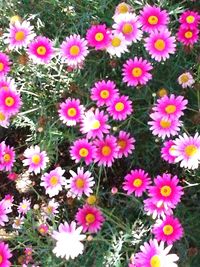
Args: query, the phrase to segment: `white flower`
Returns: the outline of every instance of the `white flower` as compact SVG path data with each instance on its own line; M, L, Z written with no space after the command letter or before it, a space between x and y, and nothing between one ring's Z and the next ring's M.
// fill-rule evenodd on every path
M192 87L192 86L195 82L195 81L192 76L189 72L186 72L182 74L178 77L178 83L183 87L181 88L191 87Z

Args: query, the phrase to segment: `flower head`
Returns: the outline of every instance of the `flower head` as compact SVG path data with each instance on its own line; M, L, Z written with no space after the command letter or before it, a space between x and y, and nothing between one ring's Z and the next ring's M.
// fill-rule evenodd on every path
M162 205L158 205L161 203L157 202L157 203L153 201L155 199L151 198L148 198L144 200L144 209L147 215L152 216L153 219L160 218L160 217L165 218L167 214L168 215L172 215L173 213L173 212L172 208Z
M112 31L111 39L109 44L106 49L106 51L110 54L111 58L113 56L121 57L121 53L122 54L129 51L127 47L128 43L125 38L123 34L119 32L115 31Z
M3 242L0 242L0 267L9 267L11 266L11 262L9 260L12 256L12 254L8 246L9 245Z
M115 15L124 14L128 12L131 12L132 11L132 7L128 4L124 2L122 2L116 6L115 11Z
M15 153L14 148L7 145L6 146L4 142L2 143L0 143L1 148L0 159L0 170L5 169L7 171L11 171L12 168L14 164L15 160Z
M185 27L181 25L179 28L179 30L177 34L177 39L186 46L193 45L198 42L199 38L199 32L198 28Z
M16 115L19 111L22 104L20 97L20 94L15 90L11 90L7 89L9 90L0 90L0 109L4 114L9 116L14 115Z
M117 139L117 144L119 148L118 153L118 158L122 158L122 156L128 157L129 154L133 154L132 153L135 148L134 143L135 143L135 139L129 135L131 134L124 131L120 131L118 136Z
M1 200L0 203L0 225L2 226L6 225L4 224L9 221L8 218L7 214L11 212L12 211L8 209L6 204L5 201L6 200Z
M184 72L186 73L182 73L178 78L178 82L182 87L183 88L192 87L192 86L195 82L195 80L194 80L192 75L188 72Z
M174 150L175 152L174 146L175 144L173 140L167 140L169 141L165 141L161 150L161 157L166 161L169 163L175 163L175 160L176 156L174 154Z
M0 52L0 77L4 77L10 70L10 66L11 62L9 61L9 57L4 53Z
M23 215L27 214L27 213L30 209L31 201L27 199L23 199L23 201L19 203L18 210L19 213Z
M200 15L196 12L189 10L185 10L187 11L184 11L181 15L179 19L179 21L182 25L182 26L187 28L188 27L197 28L200 21Z
M89 45L93 47L97 50L105 49L108 45L110 41L110 31L107 29L105 24L101 24L97 25L92 25L87 31L86 38L88 42Z

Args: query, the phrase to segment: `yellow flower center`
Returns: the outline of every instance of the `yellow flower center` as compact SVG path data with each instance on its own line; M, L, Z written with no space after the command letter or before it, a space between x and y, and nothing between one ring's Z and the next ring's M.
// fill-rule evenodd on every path
M87 198L87 202L89 205L93 205L96 201L97 200L96 196L92 195L91 195Z
M96 33L95 38L95 40L100 42L101 41L104 39L104 35L101 33Z
M161 195L165 197L166 197L170 196L172 191L170 186L166 186L168 185L164 186L163 186L160 191Z
M17 33L16 31L15 38L16 41L20 41L24 40L25 36L25 33L22 31L18 31Z
M103 156L109 156L111 152L111 148L109 146L105 145L104 147L103 145L102 152Z
M164 40L160 39L158 39L155 43L154 45L157 50L162 51L165 49L165 44Z
M94 222L95 221L95 217L94 214L88 213L85 218L87 223L90 224Z
M67 115L71 117L72 117L76 116L77 112L75 108L69 108L67 111Z
M45 55L46 53L46 48L43 46L39 46L37 49L37 53L40 55Z
M79 188L80 189L84 187L84 180L82 178L78 178L75 183L76 183L77 188Z
M161 263L160 259L158 255L153 255L155 256L151 257L150 262L150 266L153 267L161 267Z
M22 204L21 207L23 210L27 209L27 204Z
M175 147L173 146L175 145L172 145L169 150L169 154L172 156L174 156L174 151L176 151Z
M126 141L124 140L118 140L117 143L120 148L123 149L126 147Z
M136 67L132 69L132 73L133 77L140 77L142 74L142 69L138 67Z
M54 186L58 184L58 177L56 176L52 176L50 179L50 183L53 187Z
M166 95L168 94L168 92L165 88L161 88L158 92L158 96L161 98Z
M149 24L154 25L156 25L158 22L158 17L157 16L153 16L153 15L149 17L148 20Z
M17 22L22 22L22 18L18 15L15 15L10 18L10 22L11 24L15 24Z
M4 162L9 162L11 158L11 157L7 152L5 155L4 153L4 157L3 155Z
M5 100L5 102L6 106L10 107L13 106L14 102L15 102L13 97L7 97Z
M124 104L121 102L119 102L115 104L115 110L120 112L121 111L124 109Z
M186 19L187 23L189 23L190 24L194 22L195 21L195 17L191 15L189 15L189 17L188 15Z
M110 96L108 95L110 95L108 90L105 89L101 91L100 94L101 98L106 99Z
M165 109L165 111L169 114L171 114L175 112L176 110L176 106L174 105L168 105Z
M191 31L187 31L186 33L185 31L185 38L189 39L192 38L193 34Z
M129 23L125 23L122 28L122 32L125 34L129 34L133 32L133 26Z
M165 129L169 128L171 126L171 122L167 120L162 119L160 122L160 126Z
M32 158L32 163L36 164L36 165L40 163L41 160L40 155L33 155Z
M136 187L140 187L142 184L142 180L139 178L138 178L133 181L133 185Z
M127 4L123 3L119 4L117 8L119 13L127 13L129 10Z
M3 71L4 67L4 65L1 61L0 63L0 71Z
M1 111L0 113L0 121L4 121L6 117L5 116Z
M189 80L189 78L187 74L182 74L180 77L181 84L182 83L187 83Z
M195 155L198 151L198 148L194 145L190 145L186 146L185 150L185 154L189 157L191 157Z
M74 46L71 46L70 50L70 54L73 56L77 56L79 54L80 50L80 48L76 45L72 45Z
M85 148L81 148L79 151L79 155L82 157L87 157L89 153L89 151Z
M115 47L119 47L121 43L121 42L120 38L116 37L114 37L111 42L112 46Z
M92 129L99 129L101 125L99 121L100 120L95 120L92 124Z
M1 254L0 257L0 265L3 261L3 258Z
M172 234L174 232L174 228L170 225L165 225L163 228L163 233L168 236Z

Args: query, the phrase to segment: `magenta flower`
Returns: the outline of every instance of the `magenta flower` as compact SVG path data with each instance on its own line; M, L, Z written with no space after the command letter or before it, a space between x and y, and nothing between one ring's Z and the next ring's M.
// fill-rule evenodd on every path
M5 226L5 223L9 221L7 214L11 212L11 211L8 207L4 199L0 201L0 224L1 226Z
M4 53L0 52L0 77L4 77L10 70L10 66L11 62L9 61L9 57Z
M22 202L19 203L18 210L19 214L26 215L24 214L28 214L27 213L30 209L31 201L27 199L23 199Z
M9 116L14 115L16 115L19 111L22 104L20 97L20 95L17 91L11 90L0 90L0 110L5 113L5 114Z
M167 140L169 141L165 141L161 150L161 157L166 161L169 163L175 163L176 156L174 155L175 153L174 154L175 148L174 149L175 145L175 144L173 140Z
M12 256L12 254L8 246L9 245L3 242L0 242L0 267L9 267L11 266L11 262L9 260Z
M1 142L3 143L0 143L1 148L0 151L1 149L0 158L0 170L6 169L4 170L8 171L12 171L11 170L14 164L15 160L15 153L14 148L7 145L5 145L5 142Z
M90 46L95 47L96 50L100 50L105 49L108 45L110 41L110 31L107 29L105 24L101 25L101 24L97 25L92 25L87 31L86 38Z
M200 15L196 12L189 10L185 10L187 11L184 11L181 15L179 19L179 21L182 25L182 26L187 28L189 27L194 28L198 28L198 25L200 21Z
M119 135L117 138L117 144L119 148L118 153L118 158L122 158L123 156L128 157L129 154L133 154L132 153L135 148L134 143L135 145L135 139L132 137L130 137L130 133L126 133L125 131L121 131L120 130Z
M194 28L188 27L187 28L181 25L179 28L179 30L177 34L177 40L184 44L186 46L194 45L194 44L198 42L199 38L199 32L198 28Z

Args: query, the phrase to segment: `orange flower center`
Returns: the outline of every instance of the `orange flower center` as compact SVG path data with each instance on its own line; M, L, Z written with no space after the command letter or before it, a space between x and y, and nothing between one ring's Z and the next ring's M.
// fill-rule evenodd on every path
M77 188L81 189L82 188L84 187L84 183L85 184L83 179L82 178L79 178L76 180L76 184Z
M3 71L4 67L4 65L1 61L0 63L0 71Z
M0 255L0 265L3 261L3 258L1 254Z
M103 145L102 152L103 156L109 156L111 152L111 148L109 146L105 145L104 147Z
M96 33L95 38L95 40L100 42L101 41L104 39L104 35L100 32L98 33Z
M133 77L140 77L142 74L142 69L138 67L136 67L132 69L132 73Z
M115 110L120 112L120 111L124 110L124 104L121 102L119 102L115 104Z
M39 55L43 55L42 56L46 54L46 48L43 46L39 46L37 49L37 52Z
M79 54L80 50L80 48L76 45L72 45L74 46L71 46L70 50L70 54L73 56L77 56Z
M185 38L189 39L192 38L193 34L191 31L189 31L185 32L185 36L184 34Z
M168 105L165 109L165 111L169 114L171 114L175 112L176 110L176 106L174 105Z
M153 267L161 267L161 261L159 256L157 255L155 255L151 257L150 262L150 266Z
M3 155L4 162L9 162L11 158L11 157L7 152L5 155L4 153L4 157Z
M122 28L122 32L125 34L129 34L133 32L133 26L129 23L125 23Z
M168 236L172 234L174 230L173 226L169 225L165 225L163 228L163 233Z
M182 74L180 77L181 84L182 83L187 83L189 80L189 78L187 74Z
M162 51L165 49L165 41L161 39L158 39L155 43L154 45L157 50Z
M158 17L157 16L153 16L153 15L149 17L148 20L149 24L154 25L156 25L158 22Z
M164 186L163 186L160 191L161 195L165 197L166 197L170 196L172 191L170 186L166 186L168 185Z
M13 106L13 105L15 102L13 97L7 97L5 100L5 102L6 106L10 107Z
M191 15L189 15L189 17L188 15L186 19L187 23L189 23L190 24L194 22L195 21L195 17Z
M89 153L88 149L84 148L81 148L79 151L79 155L82 157L87 157Z
M119 13L127 13L129 10L127 4L123 3L122 3L118 5L117 9Z
M56 176L52 176L50 179L50 183L52 186L56 186L58 183L58 177Z
M32 163L36 164L36 165L40 163L41 160L40 155L33 155L32 158Z
M93 205L96 201L97 199L95 195L91 195L87 198L87 202L89 205Z
M71 117L72 117L76 116L77 112L75 108L69 108L67 111L67 115Z
M185 150L185 154L189 157L191 157L195 155L198 151L198 148L194 145L190 145L186 146Z
M90 224L94 222L95 221L95 217L94 214L90 213L88 213L85 218L87 223Z
M16 41L21 41L25 39L25 33L22 31L18 31L17 33L16 31L15 38Z
M169 128L171 126L171 122L167 120L162 119L160 122L160 126L165 129Z
M133 185L136 187L140 187L142 184L142 180L140 178L136 178L133 182Z
M0 113L0 121L4 121L6 119L5 115L1 112Z
M159 97L161 97L161 98L169 93L167 91L165 88L161 88L158 92Z
M101 98L106 99L110 96L108 95L110 95L108 90L105 89L101 91L100 94Z
M125 148L127 143L126 142L125 140L118 140L117 143L120 148L123 149Z
M111 42L112 46L115 47L119 47L121 43L121 42L120 38L116 37L114 37Z

